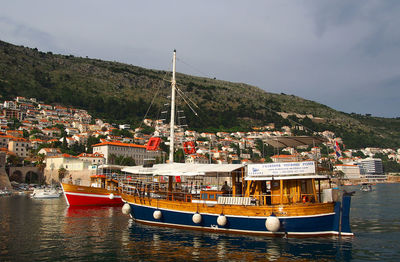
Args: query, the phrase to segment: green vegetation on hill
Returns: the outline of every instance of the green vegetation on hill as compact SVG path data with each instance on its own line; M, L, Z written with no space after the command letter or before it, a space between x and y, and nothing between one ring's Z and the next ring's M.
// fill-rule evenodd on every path
M61 104L86 109L94 116L115 123L127 122L134 126L142 120L154 98L153 104L146 117L159 118L169 92L169 72L146 69L130 65L93 59L44 53L35 49L17 46L0 41L0 93L2 100L11 99L17 96L32 97L49 104ZM177 73L178 88L198 106L196 110L199 116L195 116L187 106L182 103L181 108L185 113L189 127L200 131L247 131L253 126L275 122L277 128L285 125L294 126L299 123L314 131L331 130L344 139L345 144L350 148L357 148L369 146L384 147L400 147L400 119L392 119L369 117L335 111L327 106L291 95L268 93L256 87L244 84L191 76ZM287 120L275 112L291 112L305 115L309 114L325 119L324 123L315 123L308 118ZM310 131L298 131L306 134Z

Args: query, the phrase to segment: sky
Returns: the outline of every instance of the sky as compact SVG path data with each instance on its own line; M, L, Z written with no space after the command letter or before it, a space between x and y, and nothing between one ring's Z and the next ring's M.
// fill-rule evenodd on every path
M269 0L238 1L234 0L205 0L201 1L179 0L161 1L111 0L71 0L67 1L53 0L0 0L0 40L49 52L115 61L153 69L172 71L171 61L173 49L177 50L177 72L254 85L268 92L294 95L324 104L334 109L348 113L369 114L382 117L400 117L400 1L396 0Z

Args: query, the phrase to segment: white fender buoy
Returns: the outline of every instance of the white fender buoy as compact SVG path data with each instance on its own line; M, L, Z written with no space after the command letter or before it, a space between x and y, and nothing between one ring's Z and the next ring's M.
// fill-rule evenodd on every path
M265 225L267 229L268 230L272 232L277 232L279 230L280 226L280 219L275 216L268 216L266 220Z
M127 203L125 203L122 208L122 213L126 215L130 213L131 209L130 205Z
M153 215L154 219L158 219L157 220L161 219L162 215L161 211L159 210L157 210L153 212Z
M114 194L112 192L109 196L109 199L112 199L110 200L114 199Z
M218 216L217 220L217 224L220 226L225 226L227 224L227 220L226 216L225 216L221 214L221 215Z
M197 213L195 213L192 217L192 221L196 224L200 224L202 220L202 218L201 214Z

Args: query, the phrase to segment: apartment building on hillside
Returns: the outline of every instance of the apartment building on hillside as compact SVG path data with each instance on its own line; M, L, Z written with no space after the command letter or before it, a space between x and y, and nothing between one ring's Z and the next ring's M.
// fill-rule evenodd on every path
M106 142L93 145L93 152L103 154L106 161L106 164L110 164L110 155L129 157L132 157L135 161L136 165L142 165L145 159L152 159L150 158L157 159L155 158L161 159L162 155L162 151L147 151L146 146L142 145L132 144L117 142Z

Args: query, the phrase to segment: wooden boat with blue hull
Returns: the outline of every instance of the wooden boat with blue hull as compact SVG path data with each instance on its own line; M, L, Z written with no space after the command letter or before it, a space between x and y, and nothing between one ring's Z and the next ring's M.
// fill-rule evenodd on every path
M171 87L171 108L169 146L169 164L164 164L129 167L122 170L128 174L125 180L119 182L122 200L125 202L122 211L139 222L155 225L211 231L268 235L291 235L295 236L336 235L352 235L349 221L350 195L343 195L342 202L337 198L338 194L333 188L323 189L320 182L329 177L317 174L315 161L243 165L239 164L192 164L174 163L175 94L176 84L175 75L176 51L174 51ZM325 142L319 137L285 137L284 140L273 138L268 143L275 147L283 147L304 145ZM191 145L190 150L195 147Z
M321 181L328 177L315 174L315 163L311 161L301 162L242 165L192 164L161 164L150 167L129 167L122 170L130 174L129 179L120 183L122 191L121 195L124 202L123 211L139 222L155 225L211 231L265 235L307 236L328 235L335 235L352 236L349 219L350 203L351 195L343 194L342 200L334 199L338 192L333 189L321 189ZM228 181L232 189L231 192L207 189L204 185L218 183L218 181Z

